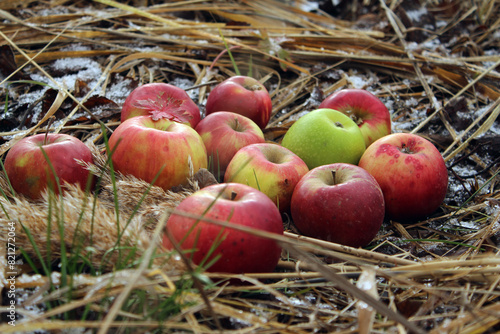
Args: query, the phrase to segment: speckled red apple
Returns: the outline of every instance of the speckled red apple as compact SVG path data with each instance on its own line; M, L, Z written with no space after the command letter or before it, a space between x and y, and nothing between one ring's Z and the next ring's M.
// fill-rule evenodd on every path
M438 209L446 195L448 183L448 175L446 166L441 154L432 143L419 135L406 133L396 133L381 138L368 147L359 162L359 166L368 171L378 182L384 194L387 217L396 220L415 220L426 217Z

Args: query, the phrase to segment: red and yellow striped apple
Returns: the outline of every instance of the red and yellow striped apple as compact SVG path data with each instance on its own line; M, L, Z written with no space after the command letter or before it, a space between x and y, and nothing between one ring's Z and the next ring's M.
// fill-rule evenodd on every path
M205 147L199 134L190 126L163 118L155 121L151 116L138 116L129 119L120 124L109 138L109 148L112 153L111 159L113 163L114 169L124 174L130 174L151 183L157 177L154 184L168 190L175 186L186 184L190 174L189 159L192 163L194 174L200 169L207 167L207 156Z
M57 176L60 186L64 187L64 183L77 184L84 191L88 184L92 187L92 175L79 161L86 163L93 163L93 157L89 148L77 138L66 134L47 133L35 135L23 138L8 151L4 164L7 175L15 191L31 199L40 199L44 190L51 189L59 195L58 185L53 170Z

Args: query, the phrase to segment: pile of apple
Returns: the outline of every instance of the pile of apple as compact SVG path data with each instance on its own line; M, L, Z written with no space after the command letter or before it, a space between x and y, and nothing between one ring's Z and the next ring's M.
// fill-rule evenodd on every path
M287 131L281 143L266 142L263 132L271 117L272 105L268 91L260 82L250 77L236 76L223 81L212 89L206 103L206 117L202 119L199 108L182 89L168 84L158 83L140 86L128 96L122 108L121 123L108 139L114 169L125 174L130 174L168 190L186 183L191 173L207 167L222 183L203 188L184 199L167 221L163 244L167 249L178 248L185 249L195 264L209 266L210 271L235 273L273 271L280 257L281 249L275 240L261 236L256 231L283 235L282 213L290 213L297 230L306 235L355 247L363 247L373 240L385 218L403 221L415 220L432 214L441 204L447 191L448 175L442 156L432 143L418 135L403 133L391 133L390 115L384 104L373 94L361 89L344 89L327 97L317 109L299 118ZM83 188L92 183L91 177L77 160L91 162L92 156L84 144L72 136L49 134L25 138L12 147L5 160L5 167L14 190L36 200L44 189L55 185L54 171L60 182L78 183ZM230 228L238 224L244 228Z

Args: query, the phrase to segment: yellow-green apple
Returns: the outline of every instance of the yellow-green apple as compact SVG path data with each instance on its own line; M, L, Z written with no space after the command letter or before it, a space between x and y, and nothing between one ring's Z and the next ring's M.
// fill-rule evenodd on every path
M93 157L89 148L79 138L64 134L49 133L35 135L24 138L12 146L8 152L4 162L6 173L15 191L32 199L40 199L44 190L50 189L59 195L59 189L54 172L59 180L59 184L63 189L65 183L76 184L83 190L93 185L92 174L81 163L93 164Z
M268 196L277 206L282 213L289 209L291 197L295 186L299 181L309 170L307 166L303 160L291 151L277 144L271 143L259 143L249 145L242 148L234 155L227 168L224 177L224 182L234 182L248 185L259 190Z
M208 115L214 112L221 111L228 111L237 113L245 116L251 119L262 129L266 127L270 118L272 110L272 102L269 93L263 84L251 77L245 76L234 76L225 80L214 87L209 94L206 104L206 114Z
M227 167L224 177L224 182L235 182L245 184L261 191L265 194L274 202L281 212L289 211L290 205L290 200L296 184L309 170L305 162L294 153L288 149L275 143L260 143L246 146L240 149L235 155Z
M151 116L136 116L125 121L118 126L109 139L109 148L112 153L113 168L123 174L130 174L151 183L157 177L154 184L168 190L175 186L185 185L190 174L189 159L191 160L194 174L200 169L207 167L207 156L205 147L200 136L191 126L162 118L154 121Z
M283 138L281 145L289 149L300 157L307 164L310 169L323 165L342 162L345 163L357 164L361 156L365 150L365 144L363 136L358 126L354 121L344 114L336 110L326 108L324 109L317 109L310 112L299 118L288 130Z
M340 111L350 117L359 127L364 138L366 147L367 147L376 140L391 133L391 117L389 111L382 101L369 91L362 89L343 89L330 95L320 104L318 108L328 108Z
M280 258L281 248L274 240L232 228L231 225L245 226L272 234L283 235L283 225L280 213L272 201L263 193L251 187L242 184L232 183L224 183L206 187L185 198L176 208L167 221L163 245L168 249L173 249L172 241L180 244L181 248L189 253L193 262L198 265L206 265L218 258L216 262L206 270L213 272L240 273L267 272L273 271ZM216 220L229 223L230 227L223 227L206 220Z
M438 209L446 196L448 181L448 175L445 163L440 153L432 143L419 135L406 133L394 133L379 139L367 148L358 165L373 175L379 184L384 194L387 217L396 220L414 220L428 216Z
M230 161L238 150L246 145L265 142L264 134L260 128L250 119L242 115L231 112L220 111L208 115L199 122L195 129L200 135L204 143L207 150L207 154L210 161L209 166L211 172L219 178L223 177L226 168Z
M314 168L303 177L296 186L291 201L291 216L294 224L302 234L313 237L353 247L363 247L370 243L376 235L383 223L385 210L383 193L376 181L370 174L363 169L355 165L343 163L335 163Z
M163 118L181 123L189 124L193 128L197 125L201 118L199 108L184 90L176 86L164 83L149 83L138 87L131 92L127 97L122 107L121 114L121 122L136 116L151 115L154 121Z

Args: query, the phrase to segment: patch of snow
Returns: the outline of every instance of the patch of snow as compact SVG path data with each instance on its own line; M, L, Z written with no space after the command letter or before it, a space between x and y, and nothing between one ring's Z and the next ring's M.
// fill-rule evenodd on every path
M436 26L436 28L440 28L445 27L448 23L447 21L443 20L437 20L435 24Z
M87 51L91 50L91 47L89 45L85 45L81 43L71 43L61 48L61 51Z
M53 271L51 274L51 281L53 285L58 285L60 282L61 274L59 272Z
M43 17L45 16L58 15L62 15L70 13L68 7L64 6L51 6L51 7L39 9L37 11L37 15L39 15Z
M423 7L420 8L415 10L410 10L406 12L407 16L414 22L416 22L420 21L421 18L428 13L427 8Z
M381 100L389 111L390 114L392 115L394 112L394 100L390 99L381 99Z
M106 89L105 96L116 103L120 106L123 104L126 98L131 92L130 84L132 80L128 78L124 78L124 79L119 81L119 82L113 84Z
M364 89L367 85L366 79L360 76L352 75L347 78L347 79L350 84L355 88L360 89Z
M434 95L432 98L432 106L437 110L441 108L442 104Z
M319 3L317 2L301 1L297 4L299 9L306 12L310 12L315 11L319 9Z
M184 90L186 90L186 92L194 102L195 101L197 100L199 95L199 90L197 89L189 89L194 86L194 82L191 80L185 78L177 77L173 80L168 83Z
M17 102L21 105L26 104L30 105L36 102L40 99L41 99L44 94L46 89L44 90L36 90L31 92L27 94L22 94L18 96Z
M420 47L421 46L417 43L413 41L412 42L406 43L405 48L408 51L415 51L419 49Z
M441 43L438 38L435 38L428 40L421 44L422 47L432 50L436 50L437 48L441 47Z
M311 305L311 303L305 300L297 298L298 297L292 297L288 298L288 301L291 302L292 305L296 307L310 307Z
M28 275L24 273L22 275L17 277L17 282L25 284L35 282L40 280L41 278L42 280L42 275L38 274L32 275Z
M294 114L289 117L289 121L295 121L299 119L301 117L309 113L310 112L309 110L305 110Z
M427 117L425 108L410 108L410 110L406 117L397 122L393 122L392 126L393 128L393 132L404 132L412 130L416 126L424 119Z
M54 69L63 73L65 72L70 73L61 77L53 77L54 81L61 87L71 90L74 88L77 80L83 80L92 88L95 86L102 73L101 65L97 62L88 58L63 58L55 61L52 65ZM32 74L32 79L36 81L47 83L49 85L53 86L54 82L42 74Z
M405 101L405 105L408 107L414 107L418 105L418 100L413 97L410 98Z

